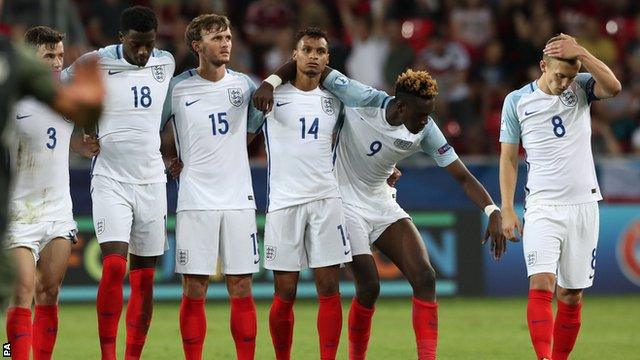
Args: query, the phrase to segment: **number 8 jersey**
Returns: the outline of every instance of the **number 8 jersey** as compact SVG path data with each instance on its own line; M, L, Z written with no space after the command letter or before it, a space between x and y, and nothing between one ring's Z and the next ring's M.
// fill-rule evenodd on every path
M174 57L166 51L154 49L146 65L142 67L130 64L124 59L122 45L118 44L99 49L97 53L105 82L106 94L103 111L96 130L100 143L100 154L94 158L92 165L92 174L105 176L121 182L136 184L145 184L165 182L164 166L160 152L160 139L159 135L162 111L169 84L175 69ZM73 66L65 70L67 76L72 76Z
M523 147L526 151L527 177L525 188L527 205L573 205L602 200L597 180L591 147L591 129L590 104L596 98L593 92L594 80L589 73L579 73L573 83L560 96L547 94L539 89L535 81L507 95L504 102L501 121L500 142L518 144L521 138Z
M272 111L268 114L263 127L268 158L268 212L321 199L340 197L333 169L333 136L337 128L339 116L341 112L341 103L330 93L319 88L309 91L303 91L296 88L290 82L277 88L274 92L274 102Z

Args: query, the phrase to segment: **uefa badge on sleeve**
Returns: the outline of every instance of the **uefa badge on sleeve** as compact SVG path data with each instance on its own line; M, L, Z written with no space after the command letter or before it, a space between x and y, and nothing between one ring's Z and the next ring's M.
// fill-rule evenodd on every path
M155 80L161 83L165 80L166 76L164 66L160 65L156 66L153 66L151 69L153 77Z

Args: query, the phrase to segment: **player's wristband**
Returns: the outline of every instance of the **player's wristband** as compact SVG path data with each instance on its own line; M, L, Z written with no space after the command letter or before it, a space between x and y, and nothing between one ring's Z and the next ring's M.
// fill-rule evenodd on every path
M263 81L268 83L272 85L274 89L281 85L283 81L282 80L278 75L272 74L270 76L263 80Z
M484 208L484 211L487 217L490 217L493 212L497 210L498 211L500 211L500 208L494 204L490 204Z

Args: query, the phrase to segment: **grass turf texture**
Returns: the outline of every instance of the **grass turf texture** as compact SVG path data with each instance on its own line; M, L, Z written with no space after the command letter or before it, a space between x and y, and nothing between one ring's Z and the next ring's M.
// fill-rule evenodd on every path
M492 299L485 298L445 298L440 300L438 358L443 359L535 359L529 339L525 317L526 300L522 298ZM640 339L640 296L587 296L583 310L583 325L572 358L577 359L629 359L638 358ZM411 320L411 305L409 299L386 299L379 301L374 319L368 359L416 359L415 346ZM58 339L53 359L100 359L94 304L63 304L60 308L60 323ZM183 358L178 322L178 303L157 303L142 359L178 359ZM235 359L235 351L228 324L229 308L226 302L209 302L207 306L208 329L204 352L204 359ZM319 359L316 325L317 304L312 301L298 301L295 306L295 329L292 359ZM274 359L268 327L269 302L259 302L257 306L258 316L258 331L256 359ZM346 325L349 300L344 298L343 305L344 326L337 359L347 359L348 342ZM124 310L118 335L119 360L124 352ZM6 341L5 329L2 325L0 340Z

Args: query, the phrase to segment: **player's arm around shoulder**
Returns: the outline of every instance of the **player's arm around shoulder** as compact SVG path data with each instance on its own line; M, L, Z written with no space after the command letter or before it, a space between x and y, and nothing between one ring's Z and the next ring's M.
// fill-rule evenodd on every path
M563 34L565 38L551 43L544 48L544 53L552 57L567 58L577 58L591 75L595 81L592 89L586 89L587 92L592 91L596 99L607 99L615 96L622 90L622 85L613 72L606 64L597 58L577 42L575 38Z

